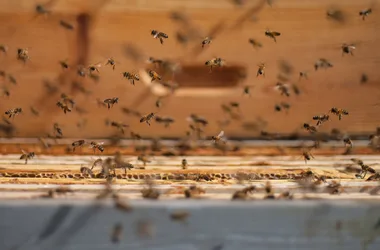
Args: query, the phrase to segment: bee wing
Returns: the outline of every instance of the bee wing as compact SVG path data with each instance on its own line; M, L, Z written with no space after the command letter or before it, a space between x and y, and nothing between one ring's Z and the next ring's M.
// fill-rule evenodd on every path
M218 135L217 137L223 137L224 135L224 131L221 131Z
M280 36L282 34L279 32L273 32L271 33L275 36Z
M21 150L22 154L29 154L27 152L22 149Z
M103 142L98 142L98 145L103 145L105 143Z

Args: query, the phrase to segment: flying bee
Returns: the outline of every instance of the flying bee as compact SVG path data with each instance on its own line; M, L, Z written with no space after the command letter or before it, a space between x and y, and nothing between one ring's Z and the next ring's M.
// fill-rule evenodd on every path
M4 52L2 53L7 54L8 48L6 45L0 44L0 52Z
M8 110L4 113L9 116L7 117L9 118L13 117L13 118L17 115L21 113L22 113L22 108L16 108Z
M277 82L276 87L280 92L281 95L284 95L288 97L290 96L289 88L284 84L282 83L278 83Z
M165 43L164 42L164 39L167 39L168 37L168 35L162 32L160 32L156 30L151 30L151 35L154 37L152 38L159 39L161 44Z
M119 243L121 238L121 233L122 235L123 228L121 223L117 223L114 227L111 234L111 242L117 244L115 243Z
M56 135L56 137L60 138L61 136L62 138L63 134L62 130L59 125L58 123L54 123L53 126L54 131Z
M132 131L130 133L132 139L137 140L135 139L139 140L142 139L141 135L138 134Z
M308 73L304 71L300 71L302 72L299 72L299 80L302 78L308 79Z
M353 44L348 44L344 43L344 45L343 43L341 47L342 51L342 56L344 56L344 54L351 54L353 57L353 50L357 49L355 48L357 47Z
M322 114L324 115L313 116L313 120L317 120L317 122L316 126L320 126L323 123L328 121L329 119L329 115L327 114Z
M248 40L250 44L252 44L253 47L257 49L258 48L259 48L263 47L262 43L261 43L256 40L251 38L251 39Z
M362 20L364 21L366 17L370 15L372 13L372 9L370 7L369 9L363 10L359 12L359 15L362 16Z
M303 151L302 155L305 161L305 163L306 165L308 160L309 161L313 158L314 160L314 156L309 152L311 151Z
M150 121L155 115L154 113L150 113L146 115L144 115L144 116L140 118L140 123L145 122L150 126Z
M226 64L224 59L220 58L214 58L210 60L205 62L205 65L210 67L210 72L212 72L212 68L217 66L220 67L224 66Z
M101 152L105 151L104 150L104 147L103 146L104 142L97 142L91 141L90 144L90 149L91 147L94 151L94 154L96 149L97 149Z
M315 62L314 67L316 71L320 68L325 68L325 69L333 67L333 64L326 59L325 58L321 58Z
M327 17L334 21L341 23L343 23L345 22L347 18L347 14L341 10L340 9L336 9L330 8L326 13Z
M281 33L275 31L271 31L267 29L265 32L265 36L272 38L276 43L276 37L281 35Z
M351 147L353 147L353 143L351 139L349 137L345 137L344 139L343 137L343 141L345 145L345 147L353 148Z
M105 64L106 66L109 65L111 66L113 70L115 70L116 62L112 57L110 58L108 58Z
M311 133L316 133L317 131L316 127L308 124L309 123L304 123L303 125L304 129Z
M209 123L208 122L205 118L198 116L194 114L189 114L191 115L187 118L188 120L197 124L201 124L201 125L205 126Z
M175 122L175 120L174 119L170 117L166 117L156 116L155 121L158 123L163 123L165 128L167 128L171 125L170 124Z
M73 98L64 93L62 93L61 96L62 101L67 105L67 103L70 103L72 108L75 104L75 102Z
M36 116L39 116L39 111L33 107L31 105L30 109L31 113Z
M124 128L129 127L129 125L124 124L120 122L118 122L112 121L110 125L117 128L117 130L118 128L123 135L124 133Z
M146 165L146 164L151 162L146 155L139 155L137 159L137 161L141 161L143 163L144 169Z
M69 66L66 60L64 61L59 61L60 66L64 69L68 69L69 67Z
M67 112L71 112L72 111L71 108L68 107L68 105L60 101L59 100L56 104L57 106L61 108L64 112L66 114Z
M334 107L330 109L329 113L330 113L334 114L338 116L339 120L341 120L343 115L349 115L349 112L348 111L343 109L339 109L335 107Z
M204 48L205 45L207 45L211 44L212 40L212 38L210 37L205 37L202 41L201 46L202 44L202 48Z
M27 48L18 48L17 51L17 59L24 62L25 64L29 59L30 61L29 52Z
M151 78L151 82L155 81L156 80L161 80L162 78L158 73L152 70L148 70L148 73Z
M60 20L59 22L60 26L61 26L66 29L69 30L73 30L74 28L75 27L71 24L63 20Z
M262 63L258 65L257 78L259 75L263 75L265 78L265 70L264 72L265 68L265 64L263 63Z
M79 76L84 77L85 77L87 73L86 74L86 69L83 65L79 65L77 66L77 70L76 72Z
M23 151L25 150L20 150L22 151L22 155L20 156L20 160L25 160L25 164L27 164L28 160L32 160L30 159L34 158L35 154L34 152L30 152L30 153Z
M8 73L8 78L9 82L15 85L17 85L17 81L15 77L13 75L9 74Z
M77 147L81 147L85 144L85 140L76 140L78 141L74 141L71 145L73 149L73 152L75 152L75 150Z
M133 84L131 85L135 85L135 81L139 81L140 79L139 75L137 74L132 73L128 72L124 72L122 73L124 78L128 79Z
M188 164L186 159L182 159L181 165L182 167L182 169L187 169L188 168Z
M10 96L10 92L8 88L6 86L2 86L1 89L2 94L1 95L3 98L4 96L9 97Z
M223 138L224 134L224 131L222 131L216 136L212 136L212 138L211 138L215 144L219 142L223 142L225 145L226 141L224 137Z
M101 63L99 63L97 64L89 65L87 68L90 74L94 73L95 71L99 73L99 69L97 68L101 67Z
M118 97L114 97L112 98L108 98L103 101L106 105L107 104L108 109L111 109L109 108L113 107L114 104L118 103L119 98Z

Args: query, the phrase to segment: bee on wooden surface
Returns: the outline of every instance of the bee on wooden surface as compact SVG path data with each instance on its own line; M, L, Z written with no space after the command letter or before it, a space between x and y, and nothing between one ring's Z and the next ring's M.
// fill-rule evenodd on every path
M362 20L364 21L366 17L370 15L372 12L372 8L368 8L370 9L363 10L359 12L359 15L362 16Z
M174 221L185 222L186 222L186 221L190 215L187 211L175 211L170 214L170 219Z
M112 57L110 58L108 58L105 64L105 66L110 65L111 66L113 70L115 70L116 62Z
M146 166L146 164L151 162L146 155L139 155L137 159L137 161L141 161L143 163L144 169Z
M161 44L165 43L164 42L164 39L167 39L168 37L168 35L162 32L160 32L156 30L151 30L151 35L154 37L152 38L159 39Z
M182 167L182 169L187 169L188 168L188 164L186 159L182 159L181 165Z
M315 71L316 71L320 68L325 68L325 69L333 67L333 64L326 59L324 58L320 58L320 59L316 61L314 65Z
M251 39L248 40L250 44L252 44L253 47L257 49L263 47L262 43L261 43L256 40L251 38Z
M157 116L156 115L155 120L157 123L161 123L164 124L164 127L167 128L171 125L170 124L174 123L175 121L174 119L170 117L165 117Z
M353 57L353 50L357 49L355 48L357 47L353 44L348 44L344 43L344 45L343 43L341 47L342 51L342 56L344 56L344 54L351 54Z
M150 121L155 115L154 113L150 113L146 115L144 115L144 116L140 118L140 123L146 122L150 127Z
M85 144L85 140L76 140L78 141L74 141L71 145L73 149L73 152L75 152L75 150L77 147L81 147Z
M316 127L311 125L307 123L304 123L303 126L304 129L311 133L315 133L317 132L317 128Z
M25 160L25 164L27 164L28 160L30 160L34 158L35 154L34 152L27 152L23 150L20 151L22 151L22 155L20 156L20 160Z
M313 120L316 120L317 122L316 126L319 126L325 122L327 122L329 120L329 116L328 114L325 114L321 115L313 116Z
M265 32L265 36L266 36L273 39L276 43L277 42L276 39L276 37L281 35L281 34L280 32L272 31L271 31L267 29Z
M225 145L226 141L224 137L224 131L222 131L216 136L212 136L212 138L211 138L213 142L214 144L215 142L215 144L219 142L223 142Z
M94 154L97 148L100 152L102 152L104 151L104 147L103 146L104 142L99 142L91 141L90 144L90 149L91 147L94 151Z
M304 150L302 154L303 157L305 161L305 164L307 164L307 161L311 161L309 160L314 159L314 156L310 153L312 152Z
M8 118L14 118L15 116L20 114L21 112L22 114L22 108L12 108L14 109L10 109L6 111L5 110L5 115L8 115Z
M152 70L148 70L149 77L151 77L151 82L155 81L156 80L161 80L162 78L158 73Z
M112 98L108 98L103 101L106 105L107 104L108 109L111 109L109 108L113 107L114 104L118 103L119 99L118 97L114 97Z
M8 47L6 45L2 44L0 44L0 52L4 52L2 53L7 54L8 50Z
M93 178L94 174L90 168L83 166L80 167L80 171L85 177L89 177Z
M331 113L337 116L338 116L339 120L341 120L343 115L349 115L349 112L348 111L344 109L341 109L334 107L330 109L329 113Z
M60 20L59 22L60 26L61 26L66 29L69 30L73 30L74 28L75 27L71 24L63 20Z
M237 191L232 195L232 200L247 200L249 198L249 194L256 190L256 187L252 185Z
M258 65L257 76L257 78L260 74L261 75L265 77L265 65L266 64L262 63Z
M129 126L129 125L119 122L112 121L110 124L111 126L115 127L120 130L121 133L124 134L124 128L130 127Z
M265 199L275 199L274 191L273 191L271 183L268 181L267 181L265 186L265 190L266 194L264 198Z
M353 147L353 143L351 139L349 137L345 137L344 139L343 137L343 141L346 148L347 147L352 148Z
M72 111L71 108L68 107L68 105L60 101L59 101L55 104L64 111L64 114L68 113L66 112L70 112Z
M358 174L356 174L357 179L358 178L364 179L364 178L368 172L375 174L376 172L376 170L375 170L366 164L361 160L357 158L351 158L350 160L361 167L361 172Z
M116 223L118 224L114 225L111 235L111 242L117 244L115 243L119 243L121 239L121 236L123 231L123 227L121 223Z
M68 69L69 67L69 66L66 60L64 61L59 61L59 63L63 70L64 69Z
M134 73L126 72L124 72L122 73L124 78L128 79L130 81L132 85L135 85L135 81L139 81L140 79L139 75Z
M212 42L212 38L210 37L205 37L202 41L201 43L203 49L205 45L210 45Z
M210 72L212 72L212 68L215 67L221 67L225 65L226 63L224 59L220 58L214 58L205 62L205 65L210 67Z
M29 60L30 60L28 48L18 48L17 51L17 59L24 62L25 63Z
M184 190L185 199L186 198L196 198L201 197L199 196L206 193L205 189L204 189L200 187L198 187L194 185L193 185L188 188L189 189Z
M290 92L289 89L286 84L281 83L277 83L276 86L276 87L280 92L281 95L284 95L288 97L290 96Z

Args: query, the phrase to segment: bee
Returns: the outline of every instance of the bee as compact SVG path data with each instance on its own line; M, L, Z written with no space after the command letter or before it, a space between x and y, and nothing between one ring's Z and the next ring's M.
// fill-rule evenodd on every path
M103 146L104 142L97 142L91 141L90 144L90 149L91 147L94 151L94 154L96 149L97 149L101 152L105 151L104 150L104 147Z
M144 115L144 116L140 118L140 123L145 122L150 126L150 121L155 115L154 113L150 113L146 115Z
M202 48L204 48L205 45L207 45L211 44L212 40L212 38L210 37L205 37L202 41L201 46L202 44Z
M2 98L4 96L9 97L10 96L10 92L8 88L6 86L2 86L1 88L2 96L1 94Z
M358 178L364 179L367 173L369 172L375 174L376 172L376 170L375 170L369 166L365 164L364 163L362 160L355 158L351 158L351 161L360 166L361 168L361 172L355 176Z
M60 138L61 136L62 138L63 134L62 130L59 125L58 123L54 123L53 126L54 131L56 135L56 137Z
M251 88L250 86L244 86L243 89L243 95L246 96L251 97L251 90L250 92Z
M166 117L156 116L155 119L156 122L159 123L163 123L165 128L167 128L171 125L170 124L175 122L175 120L174 119L170 117Z
M323 123L328 121L329 119L329 115L327 114L322 114L324 115L313 116L313 120L317 120L317 122L316 126L320 126Z
M148 188L143 188L141 191L142 197L145 199L158 199L161 194L160 193L157 189L154 188L152 180L148 179L145 180L148 185Z
M108 109L111 109L109 108L113 107L114 104L118 103L119 98L118 97L114 97L112 98L108 98L103 101L106 105L107 104Z
M69 106L64 103L60 101L59 100L56 104L57 106L61 108L64 112L66 114L67 112L71 112L72 111L71 108L67 107Z
M24 150L20 150L22 151L22 155L20 156L20 160L25 160L25 164L27 164L28 160L30 160L34 158L35 154L34 152L30 152L30 153L24 151Z
M267 29L265 32L265 36L272 38L276 43L276 37L281 35L281 34L280 32L272 31L271 31Z
M109 65L111 66L113 70L115 70L116 62L112 57L110 58L108 58L105 64L106 66Z
M333 67L333 64L326 59L324 58L320 58L320 59L316 61L314 65L315 71L316 71L320 68L325 68L325 69Z
M174 211L176 212L172 212L170 215L171 220L175 221L186 222L186 221L190 214L186 211Z
M9 74L8 74L8 79L10 82L11 83L15 85L17 85L17 81L15 77L13 75Z
M252 185L237 191L232 195L232 200L247 200L249 198L248 194L251 193L256 190L256 187Z
M122 75L123 73L123 77L129 80L130 80L131 84L134 85L135 85L135 81L139 81L140 79L139 75L137 74L132 73L128 72L123 72Z
M112 121L110 125L117 128L117 130L118 128L123 135L124 133L124 128L128 127L130 126L119 122Z
M210 72L212 72L212 68L217 66L220 67L224 66L226 63L224 59L220 58L214 58L205 62L205 65L210 67Z
M345 53L347 54L351 54L353 57L353 50L357 49L355 48L357 47L353 44L348 44L344 43L344 45L343 43L341 47L342 51L342 55L343 57Z
M4 112L6 113L4 114L8 115L8 118L14 117L19 114L22 113L22 108L12 108L14 109L10 109Z
M146 62L149 64L153 64L157 69L157 66L161 66L164 62L163 60L154 58L153 57L149 57Z
M205 118L201 117L198 116L194 114L190 114L189 118L187 119L197 124L201 124L201 125L205 126L209 123L208 122Z
M277 82L276 87L280 92L281 95L284 95L288 97L290 96L289 88L284 84L282 83L278 83Z
M85 140L76 140L78 141L74 141L71 145L73 149L73 152L75 152L75 150L77 147L81 147L85 144Z
M337 194L341 193L342 189L342 185L336 181L333 181L326 186L326 191L331 194Z
M345 137L344 139L343 137L343 141L345 145L345 147L353 148L351 147L353 147L353 143L351 139L349 137Z
M366 17L370 15L372 13L372 9L370 7L369 9L363 10L359 12L359 15L362 16L362 20L364 21Z
M73 30L74 28L75 27L71 24L63 20L60 20L59 22L60 26L61 26L66 29L69 30Z
M349 115L349 112L348 111L343 109L339 109L335 107L334 107L330 109L329 113L330 113L334 114L338 116L339 120L341 120L343 115Z
M275 199L275 196L270 182L268 180L265 186L266 197L265 195L264 199Z
M101 63L96 64L90 65L87 67L87 68L89 72L90 75L95 72L95 71L99 73L99 69L97 68L101 67Z
M69 67L68 63L66 62L68 61L59 61L59 63L63 70L64 69L68 69Z
M223 138L224 134L224 131L222 131L216 136L212 136L212 138L211 138L215 144L219 142L223 142L225 145L226 141L224 137Z
M333 20L338 22L343 23L346 21L346 12L345 14L342 10L336 9L331 9L326 12L327 17Z
M182 159L182 164L181 162L182 169L187 169L188 165L188 164L186 159Z
M194 185L193 185L188 188L189 189L184 190L185 199L186 198L198 198L201 194L205 194L206 193L205 189L204 189L200 187L198 187Z
M17 59L24 62L25 64L29 59L30 61L29 52L27 48L18 48L17 51Z
M301 78L309 79L308 78L308 73L304 71L300 71L302 72L299 72L299 80L301 80Z
M309 161L313 158L314 160L314 156L309 152L311 151L303 151L302 155L305 161L305 163L306 165L308 160Z
M187 46L188 42L190 41L190 37L186 34L182 32L178 31L177 30L176 35L175 37L178 42L183 46Z
M139 140L143 138L139 135L140 134L135 133L132 131L130 133L132 139L136 139Z
M2 53L7 54L8 48L6 45L0 44L0 52L4 52Z
M71 105L72 108L75 104L75 102L72 97L71 97L64 93L62 93L61 96L62 101L67 105L67 103L70 103Z
M314 126L307 124L309 123L304 123L303 126L304 129L311 133L315 133L317 132L317 128Z
M151 78L151 82L155 81L156 80L161 80L162 78L158 73L152 70L148 70L148 73Z
M137 159L137 161L141 161L143 163L144 169L146 165L146 164L152 162L146 157L148 156L143 155L139 155Z
M37 14L41 14L46 15L51 13L51 11L47 9L42 5L41 4L37 4L35 7L35 12L36 10Z
M123 228L121 223L117 223L113 228L111 236L111 242L117 244L115 243L119 243L123 229Z
M263 75L265 78L265 70L264 72L265 68L265 64L263 63L262 63L258 65L257 78L259 75Z
M164 39L167 39L168 37L168 35L162 32L160 32L156 30L151 30L151 35L154 37L152 38L159 39L161 44L165 43L164 42Z
M259 48L263 47L262 43L261 43L256 40L251 38L251 39L248 40L249 43L252 44L253 47L257 49L258 48Z

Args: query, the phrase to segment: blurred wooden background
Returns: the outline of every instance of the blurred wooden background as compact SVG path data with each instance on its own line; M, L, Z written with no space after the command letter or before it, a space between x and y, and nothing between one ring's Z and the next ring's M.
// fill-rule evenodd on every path
M37 2L26 0L2 0L0 4L0 43L9 46L7 55L0 52L0 69L16 78L17 84L10 84L8 77L0 78L1 86L6 86L10 92L10 97L1 97L0 104L2 112L15 107L23 107L24 113L11 121L16 128L14 137L40 137L53 132L53 123L58 122L61 126L65 137L86 138L103 138L116 134L116 129L105 125L106 118L127 123L130 127L124 136L128 138L130 129L146 137L164 136L169 137L183 136L188 128L187 115L194 113L207 118L210 123L205 129L207 135L217 134L221 128L219 123L227 119L220 106L231 101L240 101L241 120L232 122L224 128L227 136L245 138L258 136L261 130L286 134L297 132L304 133L300 126L305 122L311 122L312 116L325 113L333 106L347 109L351 114L340 121L335 117L320 129L328 133L333 127L352 134L371 134L380 123L380 70L379 28L380 20L375 4L373 13L364 22L358 13L372 5L371 1L346 0L335 6L341 8L348 16L344 24L336 23L326 17L326 10L332 6L333 1L291 0L275 1L272 7L266 5L260 12L234 28L235 21L260 1L248 1L247 6L239 7L226 0L135 1L69 0L55 1L51 8L52 14L47 17L41 16L35 17L35 6ZM180 86L178 93L163 101L163 107L158 111L154 104L157 99L141 80L134 86L121 76L123 71L138 71L142 66L125 56L125 44L133 44L147 57L181 60L185 75L177 79ZM169 18L171 11L181 11L190 18L192 24L204 36L219 23L224 22L221 31L210 46L195 57L192 52L202 39L190 42L186 47L175 40L175 33L184 29ZM80 62L87 65L105 61L110 56L119 62L114 71L109 67L101 66L99 83L60 69L58 61L67 59L69 64ZM298 86L301 92L298 96L292 93L290 97L281 96L274 88L279 72L279 63L283 59L293 66L290 83ZM142 113L157 112L161 115L173 117L176 121L169 129L153 121L152 126L139 123L139 118L127 115L121 111L122 106L136 109ZM71 94L80 108L88 113L80 114L74 110L66 115L56 106L60 93ZM216 56L224 58L231 68L217 69L210 75L204 62ZM97 107L96 98L102 99L118 96L121 100L110 110ZM320 58L327 58L334 64L333 68L314 71L313 63ZM16 60L17 48L29 48L30 60L26 65ZM149 35L152 28L165 32L170 36L163 45ZM341 43L358 43L354 56L341 54ZM282 32L276 43L263 35L267 28ZM291 105L289 112L274 112L274 105L283 101ZM234 71L234 67L243 69L246 73L246 78L239 79L223 71ZM257 65L261 62L266 62L266 77L256 77ZM54 94L47 94L44 84L46 80L60 89ZM86 95L73 88L72 81L80 82L91 94ZM263 43L263 48L256 50L248 42L248 38L254 38ZM74 30L65 30L58 24L61 19L74 24ZM252 85L250 98L242 95L244 85ZM309 79L299 81L299 71L309 71ZM245 129L244 123L257 123L256 128ZM30 110L31 105L40 112L40 116L34 116ZM363 73L368 75L368 82L362 84L360 80ZM76 126L78 122L87 124L81 127ZM139 101L145 92L147 98ZM179 79L183 79L183 88Z

